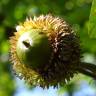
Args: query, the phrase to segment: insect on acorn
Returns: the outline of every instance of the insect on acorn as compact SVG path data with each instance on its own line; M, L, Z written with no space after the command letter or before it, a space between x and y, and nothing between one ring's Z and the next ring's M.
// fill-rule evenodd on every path
M62 19L58 17L55 17L51 15L42 15L38 17L36 17L33 19L27 19L24 23L19 25L16 27L17 31L17 32L14 33L14 36L10 37L10 46L11 44L10 53L10 60L13 64L13 69L18 77L25 80L27 82L32 85L36 86L40 86L44 88L46 87L53 86L58 86L58 84L62 85L62 83L66 83L66 81L69 81L74 75L76 73L80 72L92 76L90 77L95 77L96 75L93 74L94 70L96 73L96 71L89 66L93 66L93 65L81 63L80 59L81 57L81 53L79 37L78 37L67 22ZM90 72L86 70L88 69L91 71Z

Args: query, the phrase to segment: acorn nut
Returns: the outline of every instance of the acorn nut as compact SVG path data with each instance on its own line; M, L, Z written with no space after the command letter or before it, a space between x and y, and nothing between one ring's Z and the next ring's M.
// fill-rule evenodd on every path
M29 31L22 34L18 40L16 48L16 52L19 59L21 63L29 66L33 68L38 67L38 68L43 65L49 62L48 60L50 59L51 52L51 48L49 43L48 38L45 34L40 31L40 30L33 29Z

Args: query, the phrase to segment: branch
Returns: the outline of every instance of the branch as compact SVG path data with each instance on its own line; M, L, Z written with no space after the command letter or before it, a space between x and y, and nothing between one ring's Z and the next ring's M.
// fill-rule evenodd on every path
M83 62L81 62L79 68L77 69L79 72L91 77L95 79L96 79L96 65L94 64Z

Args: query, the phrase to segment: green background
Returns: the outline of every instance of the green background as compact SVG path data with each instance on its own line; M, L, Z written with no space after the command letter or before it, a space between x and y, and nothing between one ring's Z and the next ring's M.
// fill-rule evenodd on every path
M16 31L15 28L20 22L24 22L24 21L27 17L31 17L38 16L41 14L52 14L56 16L59 16L63 18L72 25L72 26L75 31L80 37L81 44L81 48L83 52L83 54L86 58L86 54L91 54L96 60L96 39L92 38L90 38L90 34L94 37L95 34L96 37L96 35L95 31L91 34L91 27L90 29L91 24L89 27L89 34L88 31L88 27L89 15L91 20L92 21L92 17L93 19L92 14L90 17L90 13L92 0L0 0L0 96L13 96L16 91L16 82L12 73L11 63L9 61L9 48L10 46L8 41L10 36L12 36L15 31ZM68 93L72 96L72 94L77 87L76 85L78 81L83 79L89 82L90 82L91 79L93 83L93 79L86 76L80 75L78 76L77 76L67 85L59 89L58 92L62 93L63 92L68 91ZM94 87L95 82L92 86L92 83L90 86ZM96 24L96 22L94 23L92 22L92 23L93 25ZM93 29L96 26L92 27ZM93 20L94 21L95 19Z

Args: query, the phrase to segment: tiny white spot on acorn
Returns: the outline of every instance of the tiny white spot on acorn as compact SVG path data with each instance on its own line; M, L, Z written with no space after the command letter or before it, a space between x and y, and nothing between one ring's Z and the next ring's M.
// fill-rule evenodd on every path
M33 42L28 33L27 31L26 33L25 33L20 37L18 42L20 46L21 49L27 50L29 48L27 47L23 44L23 41L28 41L31 46L32 46Z

